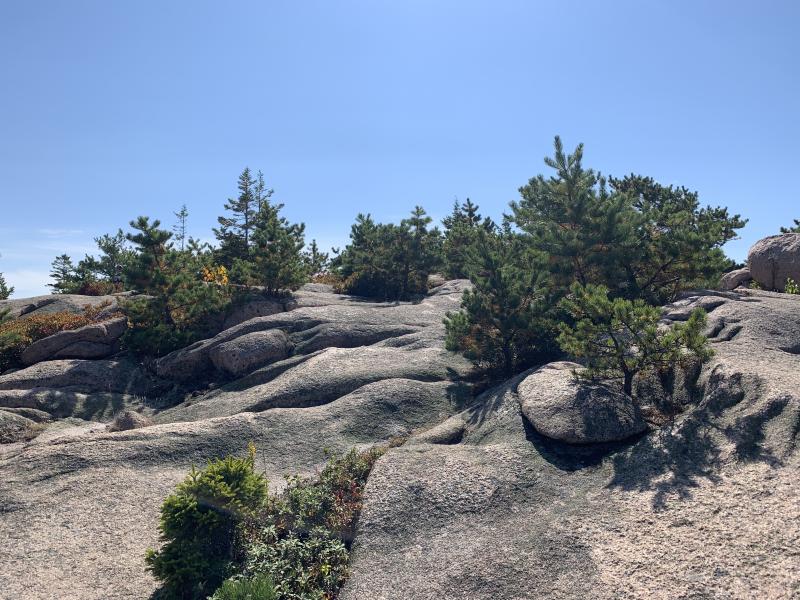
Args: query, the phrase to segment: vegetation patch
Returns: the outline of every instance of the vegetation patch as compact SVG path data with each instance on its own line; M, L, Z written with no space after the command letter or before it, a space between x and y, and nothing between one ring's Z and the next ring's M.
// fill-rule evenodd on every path
M367 478L375 462L385 452L383 447L360 452L355 450L331 459L317 476L308 478L296 476L287 478L287 486L283 494L269 494L267 478L255 471L255 449L252 445L246 458L229 457L211 462L204 470L194 469L162 505L160 530L163 545L159 551L150 550L146 557L148 567L163 584L162 598L199 599L214 593L215 600L234 598L274 598L278 600L325 600L334 598L347 576L349 552Z
M68 312L60 312L36 314L15 319L0 321L0 373L8 369L22 366L20 359L23 351L35 341L48 337L62 331L72 330L107 319L109 317L101 317L100 313L104 307L87 307L82 315Z

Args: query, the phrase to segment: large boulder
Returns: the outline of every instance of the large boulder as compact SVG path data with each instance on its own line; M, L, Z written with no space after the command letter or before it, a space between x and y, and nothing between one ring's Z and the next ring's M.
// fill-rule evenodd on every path
M127 317L121 316L110 320L98 323L94 323L74 330L63 331L34 342L23 351L21 359L24 364L29 366L39 362L58 359L92 359L105 358L115 353L118 348L118 341L127 328Z
M210 359L216 368L231 375L240 375L279 360L286 358L291 350L291 344L287 335L281 329L249 333L213 347L209 353Z
M581 368L579 364L563 361L548 364L535 371L520 383L518 392L522 413L539 433L553 439L576 444L597 443L623 440L647 430L647 426L636 402L621 390L611 385L580 381L574 376L574 371Z
M731 291L743 285L747 285L752 280L752 276L748 267L743 268L734 270L723 275L720 281L719 288L724 291Z
M800 233L785 233L764 238L752 246L748 255L748 264L752 278L759 283L761 287L767 290L783 291L788 277L800 283Z

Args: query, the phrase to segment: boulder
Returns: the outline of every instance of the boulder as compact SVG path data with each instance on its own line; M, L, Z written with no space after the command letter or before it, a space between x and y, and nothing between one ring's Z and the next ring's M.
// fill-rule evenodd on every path
M23 351L21 358L23 364L29 366L39 362L58 359L92 359L105 358L115 353L118 348L118 341L127 328L127 317L122 316L106 321L92 324L73 330L63 331L34 342Z
M43 427L36 422L21 415L1 410L0 411L0 444L10 443L29 440Z
M270 315L286 311L286 307L284 303L276 299L263 298L250 300L243 302L232 307L229 313L225 318L223 325L223 329L228 329L234 326L254 318Z
M518 392L522 413L539 433L553 439L575 444L599 443L623 440L645 431L647 426L635 401L615 386L577 380L573 372L582 367L575 363L563 361L548 364L535 371L519 384Z
M216 368L231 375L241 375L260 367L285 358L290 354L291 344L287 335L280 329L269 330L249 333L213 347L209 352L210 360Z
M750 272L753 279L758 282L763 289L770 290L783 291L788 277L800 283L800 233L786 233L778 235L770 236L759 241L751 247L748 256L748 263Z
M116 432L147 427L153 425L153 421L146 416L131 410L127 410L118 414L107 427L108 432Z
M751 274L749 268L746 267L734 270L727 273L720 279L719 289L726 291L731 291L742 285L746 285L753 279Z

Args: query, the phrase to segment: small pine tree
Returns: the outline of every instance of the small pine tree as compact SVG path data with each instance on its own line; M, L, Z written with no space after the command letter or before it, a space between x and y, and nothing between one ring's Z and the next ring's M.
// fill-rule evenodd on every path
M315 239L312 239L311 243L308 248L303 253L303 260L308 274L312 276L326 271L329 267L330 263L329 254L320 251Z
M4 300L9 298L13 294L14 290L14 286L8 286L4 276L1 272L0 274L0 300Z
M541 358L553 355L552 339L554 326L548 315L549 295L543 257L531 253L516 235L507 226L501 233L493 234L486 231L479 232L474 261L473 281L474 289L465 291L462 300L461 311L448 314L445 319L447 350L462 352L467 357L494 373L508 376Z
M790 227L781 227L780 230L781 233L800 233L800 219L794 219L794 226Z
M178 212L173 213L177 220L172 229L173 229L174 239L178 245L181 252L185 251L185 245L187 238L187 222L189 214L186 204L183 204Z
M237 281L247 284L263 285L267 294L274 294L283 289L296 289L307 280L307 270L303 259L302 250L304 246L304 224L292 224L279 214L283 204L272 204L266 199L254 221L253 244L247 256L247 260L236 259L232 273Z
M479 207L472 203L468 197L466 202L460 205L456 202L454 203L453 212L442 220L444 229L443 252L445 275L453 279L469 278L474 266L473 261L475 253L475 247L480 237L479 232L483 230L490 233L496 229L496 225L490 218L482 219L478 211Z
M51 269L50 276L55 282L47 285L53 289L53 293L62 293L60 294L74 293L79 285L79 279L76 268L71 259L67 254L63 254L55 258L51 265Z
M574 319L574 324L560 323L558 341L564 351L585 363L584 375L591 378L610 379L622 379L624 392L631 395L634 377L640 372L652 370L662 371L685 364L692 360L707 361L713 354L703 333L706 323L706 313L701 309L695 310L686 322L667 329L659 327L660 310L640 300L631 301L620 298L609 299L607 287L594 285L582 286L576 283L572 286L570 295L561 301L561 307Z
M127 234L127 239L137 247L136 258L127 268L126 277L138 291L149 297L132 300L126 307L131 325L125 339L127 346L138 353L150 355L160 355L188 344L211 333L213 328L211 317L221 312L231 298L227 286L204 282L200 275L200 260L188 260L184 253L180 253L169 247L172 233L159 228L161 223L156 220L151 223L148 217L141 217L130 223L135 232Z
M351 230L351 243L335 258L334 265L344 281L343 290L348 293L392 300L404 300L416 295L427 293L428 275L441 265L441 233L437 228L429 229L431 219L419 205L412 212L411 217L402 221L400 225L375 223L370 215L359 214Z
M229 211L230 216L222 216L218 217L219 228L213 230L220 244L218 252L220 262L230 267L236 259L246 259L251 243L251 238L257 213L257 200L255 190L258 185L257 181L252 178L250 169L246 167L239 176L238 182L239 196L235 199L229 199L224 206L225 210ZM262 188L260 201L263 201L265 192Z

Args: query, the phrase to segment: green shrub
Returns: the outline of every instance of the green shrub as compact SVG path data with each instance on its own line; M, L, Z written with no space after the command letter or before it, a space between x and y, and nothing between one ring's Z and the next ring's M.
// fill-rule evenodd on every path
M353 450L340 457L332 458L316 478L289 477L286 491L281 496L272 498L267 507L247 528L242 537L246 572L250 574L266 573L273 579L278 600L321 600L333 598L347 577L348 546L353 537L356 520L362 506L364 485L375 462L385 451L381 447L361 452Z
M800 285L790 277L786 279L785 289L785 293L795 295L800 294Z
M204 598L213 592L232 571L235 529L237 525L263 508L268 498L267 479L254 471L254 452L252 448L247 458L229 457L211 462L202 470L193 469L173 494L166 498L161 509L160 533L164 543L160 550L149 550L146 556L146 563L156 578L164 582L164 591L167 597L182 599Z
M344 582L348 573L348 550L343 542L323 527L317 527L308 532L283 532L273 524L260 530L259 538L248 548L247 572L265 573L275 580L276 597L280 600L326 600L333 597Z
M249 579L245 578L233 578L225 581L219 589L214 594L211 600L275 600L277 596L274 586L268 575L262 574Z

